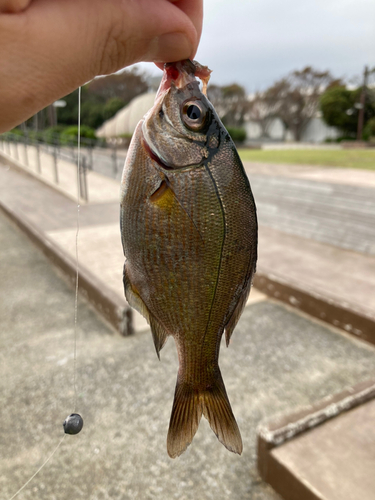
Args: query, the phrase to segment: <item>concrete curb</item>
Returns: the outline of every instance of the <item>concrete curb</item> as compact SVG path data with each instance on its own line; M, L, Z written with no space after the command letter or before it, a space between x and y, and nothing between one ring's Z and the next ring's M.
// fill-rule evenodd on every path
M114 328L122 335L126 336L134 333L133 328L133 314L131 308L100 280L99 280L88 270L80 264L79 269L79 291ZM45 234L26 219L24 215L13 210L6 206L0 200L0 208L17 226L21 228L52 262L55 265L63 272L73 286L75 286L76 272L76 263L64 252Z
M310 290L302 290L294 284L285 281L278 277L260 270L254 277L254 286L259 290L269 296L283 302L325 322L341 329L365 341L375 344L375 316L369 315L367 312L352 308L348 304L338 303L331 299L318 294Z
M375 398L375 380L369 380L351 387L337 394L332 395L317 403L288 415L279 417L261 425L257 428L258 452L258 469L261 477L268 483L286 500L321 500L321 496L294 475L291 470L278 461L272 453L273 449L296 437L302 433L310 430L339 415Z

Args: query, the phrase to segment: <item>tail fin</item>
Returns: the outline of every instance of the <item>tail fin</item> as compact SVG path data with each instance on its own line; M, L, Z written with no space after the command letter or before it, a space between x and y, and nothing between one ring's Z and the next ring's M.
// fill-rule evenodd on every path
M212 429L222 444L230 451L240 454L242 453L242 439L226 393L225 387L220 372L219 376L211 387L204 391L200 392L188 384L177 382L167 441L167 449L170 457L174 458L182 454L191 443L198 427L202 414L207 418Z

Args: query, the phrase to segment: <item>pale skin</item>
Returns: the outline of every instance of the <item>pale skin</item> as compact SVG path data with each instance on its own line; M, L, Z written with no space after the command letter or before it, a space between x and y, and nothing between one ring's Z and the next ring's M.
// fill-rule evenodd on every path
M202 0L0 0L0 134L23 122L41 109L74 90L96 76L112 73L128 65L142 61L154 62L160 67L165 63L195 57L202 27Z

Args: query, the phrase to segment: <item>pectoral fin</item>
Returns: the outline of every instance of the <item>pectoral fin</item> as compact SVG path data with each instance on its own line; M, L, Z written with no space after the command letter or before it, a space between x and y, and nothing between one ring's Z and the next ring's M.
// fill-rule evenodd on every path
M193 219L189 213L178 198L171 186L169 179L165 176L161 182L159 186L153 193L150 197L150 201L155 205L162 209L167 210L171 210L174 206L176 202L184 212L189 219L192 224L194 228L197 232L203 244L204 242L203 237Z
M155 318L150 312L140 296L137 290L132 284L127 271L126 261L124 265L123 278L125 292L125 296L129 304L143 316L144 316L147 321L150 325L151 330L158 358L160 359L160 351L165 344L168 334L164 328Z
M162 208L171 208L175 200L174 194L171 188L167 184L166 180L162 180L160 185L154 192L150 197L150 201L155 204Z

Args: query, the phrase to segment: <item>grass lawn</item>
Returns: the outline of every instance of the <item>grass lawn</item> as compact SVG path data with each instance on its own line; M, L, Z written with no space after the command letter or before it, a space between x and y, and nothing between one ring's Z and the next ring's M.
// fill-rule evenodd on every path
M375 170L375 149L369 149L325 150L261 150L239 149L240 158L244 161L250 161L280 164L284 163L306 165L314 165L336 167L357 168L362 169Z

